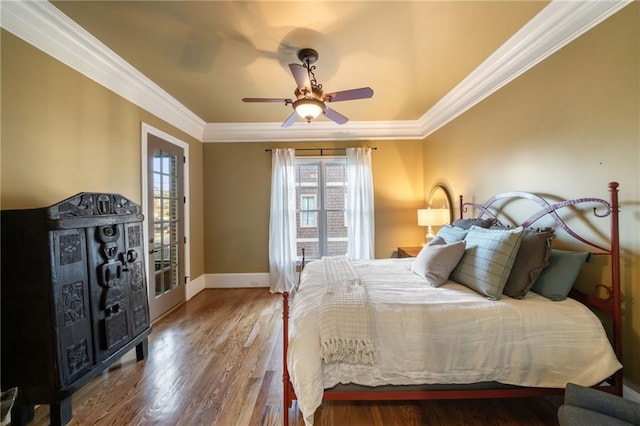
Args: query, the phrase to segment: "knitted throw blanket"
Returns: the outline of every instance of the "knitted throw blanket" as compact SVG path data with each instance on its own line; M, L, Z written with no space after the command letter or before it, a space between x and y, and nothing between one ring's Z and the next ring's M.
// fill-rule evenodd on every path
M333 362L374 364L374 333L367 300L366 290L360 283L359 276L349 261L343 256L322 258L327 287L321 302L319 319L320 325L321 355L325 362Z

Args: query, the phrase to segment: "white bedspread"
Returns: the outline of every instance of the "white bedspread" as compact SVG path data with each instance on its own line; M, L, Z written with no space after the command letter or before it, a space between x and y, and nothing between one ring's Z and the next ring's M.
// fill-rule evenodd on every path
M553 302L531 292L521 301L504 296L500 301L491 301L458 283L450 282L439 288L433 288L410 270L413 259L381 259L353 262L372 305L375 334L375 365L323 363L320 348L318 308L324 291L323 270L318 261L306 265L299 288L291 299L289 346L287 360L291 380L298 399L298 404L307 424L312 424L314 412L321 403L324 389L344 382L371 386L409 384L459 384L492 381L514 385L544 387L564 387L568 381L588 386L599 383L621 367L615 356L600 322L585 306L571 299L559 302Z

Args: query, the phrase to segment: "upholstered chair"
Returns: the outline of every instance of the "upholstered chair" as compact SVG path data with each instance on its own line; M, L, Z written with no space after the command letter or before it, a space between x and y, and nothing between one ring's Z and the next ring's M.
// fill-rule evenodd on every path
M640 425L640 404L602 391L569 383L566 388L564 404L558 408L558 418L560 426L617 426Z

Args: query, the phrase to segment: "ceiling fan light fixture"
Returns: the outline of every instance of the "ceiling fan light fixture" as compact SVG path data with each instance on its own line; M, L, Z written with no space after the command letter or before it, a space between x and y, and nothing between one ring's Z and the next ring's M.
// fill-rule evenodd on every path
M313 98L303 98L298 100L293 103L293 107L297 114L309 122L313 119L317 118L324 110L325 106L323 102L317 99Z

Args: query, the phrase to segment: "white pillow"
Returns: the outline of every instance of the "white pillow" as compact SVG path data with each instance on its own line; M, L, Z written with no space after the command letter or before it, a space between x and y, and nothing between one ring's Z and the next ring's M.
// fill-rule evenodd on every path
M501 296L506 282L510 273L521 242L523 231L523 226L506 230L502 229L486 229L473 225L465 237L466 247L465 253L460 261L451 274L451 279L464 285L493 300L498 300Z
M452 271L465 253L465 242L462 240L447 245L442 237L435 237L429 244L424 246L412 264L411 271L424 279L433 287L439 287L447 282Z

